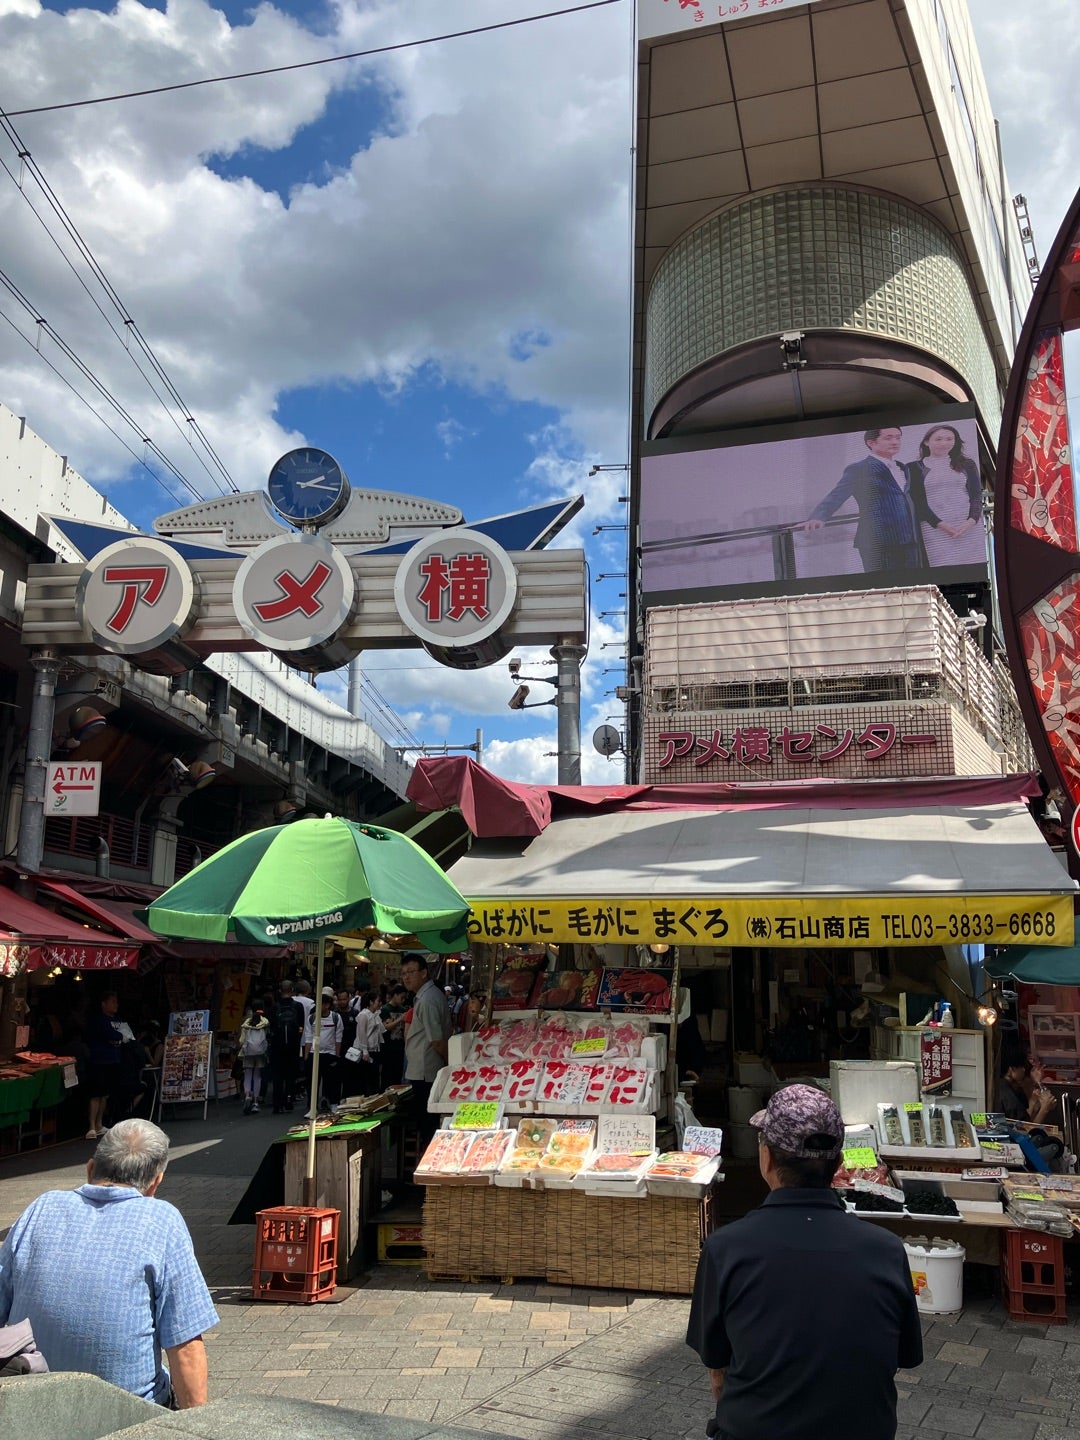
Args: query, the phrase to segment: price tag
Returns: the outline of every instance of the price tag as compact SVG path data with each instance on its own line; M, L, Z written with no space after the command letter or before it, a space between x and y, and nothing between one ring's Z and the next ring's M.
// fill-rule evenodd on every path
M970 1116L971 1124L975 1127L984 1127L987 1123L987 1118L986 1113L980 1112L972 1112Z
M981 1140L980 1144L982 1151L1000 1152L1003 1148L1000 1142L985 1140Z
M1012 1194L1012 1199L1043 1202L1045 1198L1040 1192L1023 1192L1017 1191Z
M964 1180L983 1181L1003 1181L1008 1175L1008 1170L1004 1167L985 1166L977 1169L965 1169L960 1177Z
M842 1153L842 1157L844 1168L850 1170L872 1168L878 1164L878 1158L874 1150L870 1147L857 1147L846 1149Z
M922 1102L905 1102L903 1106L904 1113L921 1112L922 1108Z
M451 1128L460 1129L491 1129L497 1126L500 1116L501 1104L497 1101L491 1102L464 1102L458 1105L454 1111Z
M608 1041L606 1035L588 1037L573 1041L571 1047L571 1055L576 1056L601 1056L606 1052Z
M903 1190L886 1184L856 1178L853 1185L854 1191L874 1194L890 1200L901 1205L905 1204L905 1196Z

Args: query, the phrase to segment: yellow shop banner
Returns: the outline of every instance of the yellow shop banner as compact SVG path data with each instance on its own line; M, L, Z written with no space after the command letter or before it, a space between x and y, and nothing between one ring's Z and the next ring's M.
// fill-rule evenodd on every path
M470 936L474 941L492 943L531 941L753 946L909 947L967 943L1072 945L1074 937L1072 898L1068 895L1028 896L983 896L945 895L929 897L851 896L707 900L703 899L471 900Z

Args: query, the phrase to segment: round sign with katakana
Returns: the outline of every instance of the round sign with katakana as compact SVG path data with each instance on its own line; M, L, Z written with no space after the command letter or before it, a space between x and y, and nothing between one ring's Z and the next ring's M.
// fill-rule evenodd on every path
M186 561L166 542L141 536L112 543L87 562L76 591L76 610L80 624L103 650L127 656L141 656L183 636L195 621L197 594L195 579Z
M444 648L470 648L494 635L508 620L517 598L517 574L508 552L491 539L469 528L452 528L422 539L405 554L395 576L395 596L398 612L405 625L424 643Z
M241 626L253 640L272 651L288 653L310 650L335 638L350 616L355 600L355 582L348 560L330 544L314 535L278 535L255 549L240 565L233 584L233 605Z

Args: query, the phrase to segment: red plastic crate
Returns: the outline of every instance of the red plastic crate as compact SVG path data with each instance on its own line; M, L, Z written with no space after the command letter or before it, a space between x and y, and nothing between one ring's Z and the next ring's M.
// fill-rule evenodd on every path
M252 1284L253 1298L298 1303L313 1303L332 1295L336 1286L337 1246L340 1211L302 1207L276 1207L256 1213L256 1250Z
M1003 1299L1011 1319L1036 1321L1048 1324L1062 1324L1067 1322L1063 1244L1061 1238L1030 1230L1007 1231L1002 1237L1001 1271Z

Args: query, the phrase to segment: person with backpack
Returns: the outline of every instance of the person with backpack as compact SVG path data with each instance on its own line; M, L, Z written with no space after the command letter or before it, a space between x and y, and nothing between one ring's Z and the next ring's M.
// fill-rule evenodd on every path
M269 1039L270 1023L266 1017L264 1000L255 1000L248 1016L242 1021L240 1036L240 1057L243 1069L244 1102L242 1111L245 1115L259 1112L259 1101L264 1091L264 1079L269 1053Z
M280 983L277 1000L269 1016L269 1064L272 1087L273 1113L279 1114L293 1109L298 1070L306 1017L303 1008L294 998L292 982L286 979Z

